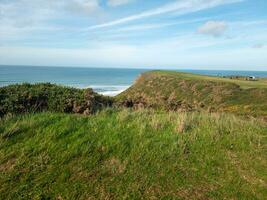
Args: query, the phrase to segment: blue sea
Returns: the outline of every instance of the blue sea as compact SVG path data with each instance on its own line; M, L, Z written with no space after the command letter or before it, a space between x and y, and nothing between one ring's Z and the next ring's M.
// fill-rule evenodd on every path
M0 86L4 86L12 84L21 83L29 83L48 82L68 86L79 88L93 88L97 92L106 95L113 96L125 90L132 85L135 79L142 73L149 70L147 69L124 69L118 68L114 69L108 68L89 68L67 67L51 67L29 66L0 66ZM188 72L198 74L217 76L221 76L238 75L246 76L267 77L267 71L235 71L213 70L179 70L175 70L176 71Z

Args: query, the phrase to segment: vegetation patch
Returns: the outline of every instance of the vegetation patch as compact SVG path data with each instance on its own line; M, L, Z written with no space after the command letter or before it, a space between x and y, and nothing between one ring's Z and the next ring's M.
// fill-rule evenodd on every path
M0 119L0 199L264 199L267 195L266 186L267 182L266 169L267 162L266 153L267 140L266 142L267 127L265 123L255 119L245 119L228 114L208 113L182 113L147 110L107 109L90 116L48 113L41 113ZM21 130L19 134L12 134L7 137L2 136L11 130Z
M96 93L91 89L78 89L60 86L55 85L47 83L41 84L30 84L12 85L0 88L0 117L7 114L11 114L33 112L47 111L60 112L70 113L89 114L93 113L101 109L112 105L112 99L107 97L102 96Z

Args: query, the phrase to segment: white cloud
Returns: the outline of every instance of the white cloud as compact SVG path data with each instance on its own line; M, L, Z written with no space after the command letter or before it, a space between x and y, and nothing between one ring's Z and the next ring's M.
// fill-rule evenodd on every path
M239 2L244 1L242 0L182 0L180 1L174 1L176 2L166 4L160 7L145 11L141 13L133 15L123 18L119 19L109 22L89 27L89 29L93 29L107 27L113 26L133 21L145 18L163 14L174 12L178 15L189 13L214 7L225 4Z
M198 28L197 32L201 34L212 35L210 36L218 37L223 35L227 29L227 24L223 21L209 21L205 23L205 24Z
M108 5L114 7L124 5L132 2L134 0L108 0L107 3Z
M0 19L7 18L18 17L13 20L20 20L20 18L33 18L32 14L37 14L33 16L38 19L41 17L45 17L45 18L57 15L57 14L61 14L65 12L73 12L73 10L75 14L91 14L96 11L100 8L99 1L100 0L45 0L14 0L12 1L0 2Z
M262 43L259 43L254 45L251 47L258 49L264 48L266 46Z
M54 24L53 22L56 20L63 20L63 21L71 19L72 20L76 20L80 17L93 17L97 16L101 14L101 8L98 0L31 0L18 0L2 1L0 0L0 43L4 41L5 43L9 40L15 40L20 38L24 38L25 35L31 36L38 31L43 33L45 36L47 30L50 32L62 29L62 26L67 26L71 25L67 23L63 24Z
M205 51L201 52L189 53L182 50L178 50L169 46L162 46L162 44L157 44L160 46L144 46L140 49L133 46L123 45L114 45L106 46L102 45L92 49L65 49L53 48L49 49L45 48L9 47L0 47L0 63L3 64L37 65L54 66L77 66L92 67L96 66L117 67L152 67L167 68L216 69L228 69L230 70L237 69L247 70L251 69L258 70L265 70L267 61L266 56L266 50L262 49L256 51L250 48L239 48L226 51L226 50L206 52ZM161 48L161 51L156 50Z
M88 15L94 13L100 9L99 0L71 0L67 1L64 1L65 7L69 10L67 11L72 11L76 13L84 14Z

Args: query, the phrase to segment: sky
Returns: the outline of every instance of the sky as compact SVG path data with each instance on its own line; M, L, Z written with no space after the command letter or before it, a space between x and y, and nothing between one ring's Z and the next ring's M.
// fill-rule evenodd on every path
M267 70L267 0L0 0L0 65L64 66L81 67L118 67L135 68L188 69L231 70Z

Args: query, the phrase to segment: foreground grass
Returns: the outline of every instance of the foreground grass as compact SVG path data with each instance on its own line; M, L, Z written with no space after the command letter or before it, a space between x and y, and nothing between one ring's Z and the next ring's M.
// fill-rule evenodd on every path
M266 140L267 128L265 123L251 119L244 120L230 115L221 114L156 112L156 111L105 110L95 115L87 117L78 115L45 113L14 117L3 119L0 123L0 199L206 199L265 199L267 195L267 175Z

